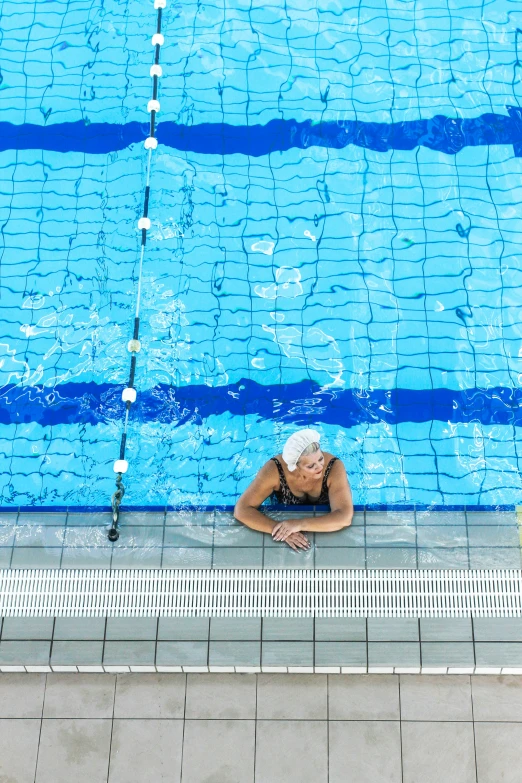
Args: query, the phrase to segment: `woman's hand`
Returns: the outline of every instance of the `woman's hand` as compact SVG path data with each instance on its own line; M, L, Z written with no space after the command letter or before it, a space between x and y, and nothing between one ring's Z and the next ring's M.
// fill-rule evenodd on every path
M301 528L301 520L285 520L273 526L272 532L272 536L275 541L286 541L291 534L300 532Z
M309 541L303 533L299 532L295 532L290 534L286 540L282 543L286 544L295 551L305 550L305 551L309 550L311 545Z

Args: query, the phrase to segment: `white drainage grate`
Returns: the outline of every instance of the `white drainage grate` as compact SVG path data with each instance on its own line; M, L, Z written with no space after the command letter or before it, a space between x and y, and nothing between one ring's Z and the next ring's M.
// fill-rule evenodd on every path
M127 616L302 617L522 617L522 570L349 570L341 569L293 570L271 569L215 570L177 569L76 570L56 569L0 570L0 616Z

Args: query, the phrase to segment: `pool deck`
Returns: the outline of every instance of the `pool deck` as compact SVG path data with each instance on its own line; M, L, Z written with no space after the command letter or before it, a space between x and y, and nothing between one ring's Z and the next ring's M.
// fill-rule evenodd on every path
M371 672L472 674L478 672L522 674L522 618L396 619L372 618L98 618L8 617L0 621L0 671L170 672L277 672L356 673ZM521 568L520 523L515 512L457 512L367 511L355 515L353 526L337 533L311 535L312 549L300 554L236 523L229 512L141 512L122 514L120 539L113 544L106 538L111 515L70 513L23 512L0 515L0 567L5 568L271 568Z
M522 744L522 677L371 675L345 677L333 675L121 674L12 674L0 676L0 779L27 783L141 783L146 780L162 783L343 783L349 779L362 783L440 783L520 783L520 748Z

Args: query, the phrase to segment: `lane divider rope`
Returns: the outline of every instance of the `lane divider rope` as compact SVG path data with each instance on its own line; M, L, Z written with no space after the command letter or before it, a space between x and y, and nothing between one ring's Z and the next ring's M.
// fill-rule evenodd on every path
M123 476L128 471L128 462L126 458L126 447L130 409L136 398L135 380L137 356L141 349L139 335L143 264L147 233L151 226L149 215L150 181L152 153L157 147L158 143L155 133L156 116L160 109L160 103L158 99L159 78L164 74L159 63L161 47L164 43L164 37L161 32L162 12L166 5L166 0L154 0L154 7L157 11L157 22L156 31L151 40L154 50L154 62L150 69L150 75L152 79L152 98L147 105L147 109L150 114L150 132L144 143L147 152L146 183L144 197L143 213L137 226L141 233L141 240L135 313L132 339L128 342L127 349L131 355L128 385L122 392L122 399L125 404L125 414L120 444L119 458L114 462L113 469L116 475L116 489L111 498L112 522L108 535L109 540L116 541L119 537L118 524L121 504L125 491Z

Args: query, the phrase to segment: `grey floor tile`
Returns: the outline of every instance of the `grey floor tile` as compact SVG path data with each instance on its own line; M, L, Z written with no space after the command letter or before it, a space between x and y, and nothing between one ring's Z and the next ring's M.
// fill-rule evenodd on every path
M186 684L186 674L179 674L143 673L138 675L134 674L118 674L117 678L114 711L114 718L167 719L182 719L184 715Z
M226 547L214 549L213 556L213 568L261 568L263 561L263 549L260 547L235 547L227 548Z
M471 618L420 618L421 639L424 643L432 641L437 642L452 641L471 642L473 639L472 623Z
M101 665L103 656L103 641L92 641L88 640L72 641L53 641L51 661L52 665Z
M258 720L256 735L256 783L275 783L280 780L289 783L326 783L328 778L327 722L307 720L296 722L292 721Z
M148 526L142 525L132 526L128 525L120 528L120 537L113 545L115 549L128 547L137 548L144 548L148 549L163 546L163 527L155 525Z
M187 674L186 719L254 719L256 712L256 676L248 674Z
M17 525L16 532L15 547L61 547L63 543L65 531L63 527L51 527L39 525Z
M61 567L75 569L83 568L94 569L109 569L111 566L112 550L107 548L101 549L64 548Z
M9 548L14 544L16 527L12 525L4 525L0 524L0 547L5 548Z
M297 666L306 667L313 666L313 661L314 651L312 642L267 641L262 643L262 666Z
M94 720L49 719L43 720L40 741L35 783L69 783L73 780L77 783L106 783L109 758L111 731L111 720L98 719Z
M483 676L479 675L472 677L472 695L475 721L493 721L522 722L522 677L505 675L499 676Z
M408 548L398 547L394 548L378 547L373 547L366 550L366 562L367 568L417 568L417 554L415 548Z
M40 720L32 719L0 719L0 780L6 783L34 783L37 757L40 734Z
M416 512L416 522L417 526L426 525L437 526L448 525L453 526L466 525L466 515L464 511L435 511L425 510Z
M366 618L315 618L315 637L316 641L366 641Z
M106 619L102 617L63 617L55 619L54 636L54 640L103 640L104 636Z
M53 673L47 676L47 681L43 714L44 718L86 718L90 719L107 718L112 718L113 712L116 679L114 675L89 673L83 674L65 673L67 674Z
M65 532L64 547L69 548L79 548L83 549L100 548L112 549L114 545L108 538L107 529L100 527L85 526L79 527L68 527Z
M163 511L159 512L152 512L135 511L131 512L121 512L120 515L119 520L121 528L141 526L149 527L152 526L163 526L165 521L165 514Z
M330 547L365 547L365 528L361 526L351 526L334 532L322 533L316 533L315 538L315 542L317 546L329 548Z
M261 618L221 618L213 617L210 622L210 639L214 640L227 641L237 640L244 641L258 641L261 637Z
M477 666L495 666L518 667L522 666L522 643L512 642L475 642L475 654Z
M374 525L407 526L411 527L415 525L415 511L367 511L365 513L365 520L367 525Z
M412 721L473 721L470 677L465 675L428 676L424 675L401 675L400 680L401 712L401 720Z
M154 617L107 617L106 634L106 640L117 640L121 641L128 640L155 640L157 635L158 618Z
M315 552L315 568L335 568L358 569L364 569L366 563L365 548L353 548L343 547L335 548L318 548Z
M367 649L366 642L315 642L315 666L367 666Z
M378 675L361 675L339 676L333 675L328 677L329 697L329 720L399 720L400 715L399 706L399 677L395 675L376 674Z
M45 665L49 664L51 645L51 641L2 641L0 644L0 664Z
M482 525L469 527L469 542L471 547L520 547L518 524L508 526L486 526Z
M469 554L467 548L446 548L430 548L428 549L418 548L418 567L424 569L467 569L469 566Z
M105 641L103 663L106 665L155 665L155 653L156 643L152 641Z
M159 618L158 633L158 640L189 641L207 640L209 635L210 618L188 617L190 618Z
M167 548L163 549L162 568L211 568L212 564L212 548L208 547L194 547L192 548Z
M257 693L257 719L300 720L327 720L327 675L313 674L308 675L292 674L262 674L258 676Z
M368 618L368 641L418 641L419 637L419 621L415 618Z
M366 547L392 548L395 547L404 548L416 546L416 530L415 526L406 526L402 525L394 526L375 526L366 527Z
M401 742L399 721L331 721L329 728L329 783L345 783L348 779L359 783L373 783L377 781L385 783L402 783L401 762Z
M160 641L157 643L156 666L204 666L208 665L208 641Z
M422 642L421 646L422 662L422 666L450 666L455 667L470 666L474 666L475 662L474 646L472 642Z
M261 641L211 641L209 648L209 665L214 666L260 666L261 658Z
M80 526L84 525L89 526L97 525L101 527L109 527L112 522L112 514L109 512L90 512L80 513L72 512L68 514L67 521L67 527Z
M11 566L12 555L13 551L12 548L6 547L2 547L0 550L0 568L10 568Z
M21 511L18 517L17 525L40 526L65 526L67 517L67 512L44 512L42 511L26 512Z
M11 568L59 568L62 554L62 547L53 548L14 546L11 564Z
M476 783L473 727L473 723L443 722L411 722L402 721L403 777L404 783L438 783L442 780L463 783Z
M0 718L31 718L40 719L42 715L46 679L45 674L11 673L1 673L0 678Z
M489 723L475 723L476 760L477 768L477 783L520 783L521 773L522 723Z
M54 618L38 617L5 617L2 627L2 640L30 639L35 640L51 640L53 637Z
M223 516L223 512L207 511L203 512L190 510L188 511L171 511L166 513L166 526L172 526L193 527L210 526L214 525L215 516L219 515ZM232 513L227 513L226 518L233 521Z
M202 527L189 527L169 526L165 528L164 543L165 547L187 548L198 547L213 547L214 531L213 527L206 526Z
M521 551L520 547L503 548L479 547L474 547L470 549L470 568L512 568L519 569L521 566Z
M255 720L187 720L185 724L182 777L183 783L200 783L214 781L218 783L254 783L254 762Z
M280 640L295 641L311 641L314 637L314 618L263 618L262 629L262 636L263 640L272 641Z
M467 530L466 526L440 526L436 525L430 526L419 526L417 533L417 542L419 547L426 548L446 548L467 547L468 543Z
M111 742L110 769L108 783L142 783L147 780L157 783L179 783L181 776L181 768L183 737L183 720L135 720L115 719Z
M494 526L499 525L517 525L517 516L515 510L507 512L485 511L474 512L468 511L466 513L468 526L477 525L490 525Z
M384 666L409 667L420 666L420 644L417 642L368 642L368 666Z
M475 641L512 642L522 642L522 618L473 618L473 624Z
M264 553L264 568L271 568L298 569L305 568L314 568L314 552L313 548L306 551L294 551L284 543L276 547L265 548Z
M214 547L263 547L263 542L264 534L250 529L240 524L235 525L223 526L216 526L214 533Z
M152 548L130 548L112 549L111 569L136 568L160 568L162 563L162 550L160 547Z

